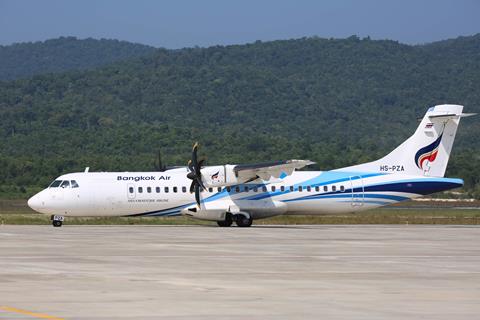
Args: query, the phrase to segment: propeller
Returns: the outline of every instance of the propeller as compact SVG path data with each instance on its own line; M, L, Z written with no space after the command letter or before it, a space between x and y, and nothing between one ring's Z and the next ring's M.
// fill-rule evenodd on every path
M198 142L193 145L192 151L192 157L188 164L189 172L186 177L192 180L190 187L190 193L195 193L195 197L197 205L200 206L200 191L206 189L202 181L201 172L201 168L205 161L204 159L198 161L197 153L198 147Z

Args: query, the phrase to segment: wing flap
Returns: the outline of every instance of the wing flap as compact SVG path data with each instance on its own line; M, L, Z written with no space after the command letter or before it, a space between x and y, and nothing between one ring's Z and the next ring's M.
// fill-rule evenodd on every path
M295 160L278 161L254 164L238 165L234 167L234 172L236 177L241 181L252 181L259 178L263 180L268 180L272 178L283 178L292 174L296 170L315 163L315 162L308 160L297 160L293 159Z

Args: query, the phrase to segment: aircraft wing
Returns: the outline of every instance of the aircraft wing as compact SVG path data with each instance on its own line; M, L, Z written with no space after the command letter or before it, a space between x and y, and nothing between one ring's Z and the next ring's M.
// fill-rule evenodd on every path
M286 176L291 175L295 169L299 169L304 167L316 163L309 160L287 160L285 161L278 161L253 164L236 165L233 169L234 173L238 180L247 182L255 180L259 178L263 180L268 180L272 178L282 178Z

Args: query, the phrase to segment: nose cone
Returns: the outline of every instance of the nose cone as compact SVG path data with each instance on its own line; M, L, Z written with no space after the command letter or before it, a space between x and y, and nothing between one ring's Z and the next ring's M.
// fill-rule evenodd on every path
M40 211L43 206L41 198L39 194L36 194L29 199L27 203L30 208L38 212L40 212Z

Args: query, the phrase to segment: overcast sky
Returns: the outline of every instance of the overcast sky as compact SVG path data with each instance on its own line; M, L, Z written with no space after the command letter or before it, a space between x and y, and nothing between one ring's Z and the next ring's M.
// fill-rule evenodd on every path
M286 39L313 36L343 38L354 34L362 37L369 36L374 39L390 39L412 44L430 42L465 35L470 35L480 32L480 1L472 0L442 1L436 0L343 0L321 1L243 0L239 1L219 0L176 0L168 1L140 0L134 1L112 0L81 0L77 1L43 0L0 0L0 45L6 45L16 42L37 41L63 36L110 38L148 44L157 47L175 48L224 44L237 44L262 40Z

